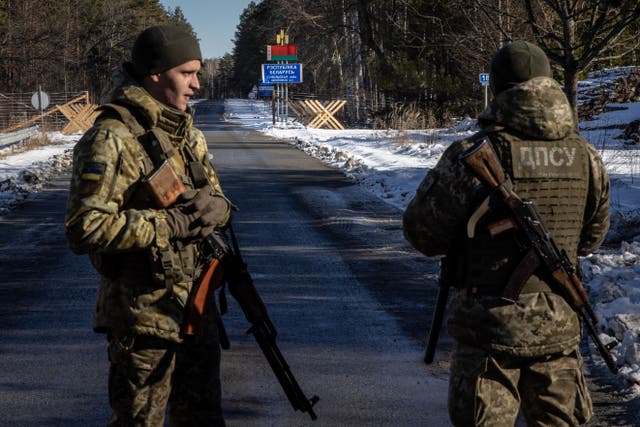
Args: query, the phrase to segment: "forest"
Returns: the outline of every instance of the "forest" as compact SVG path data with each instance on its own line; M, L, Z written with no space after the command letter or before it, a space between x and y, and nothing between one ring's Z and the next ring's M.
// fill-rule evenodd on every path
M220 61L219 85L225 96L239 96L238 89L248 90L259 77L260 63L264 62L266 45L275 43L275 35L279 27L285 28L298 50L299 60L304 66L304 84L294 86L294 92L319 97L346 99L350 120L356 123L381 122L386 126L395 120L420 119L415 125L426 127L445 122L449 118L465 114L474 116L484 107L482 89L478 79L479 73L487 72L491 55L508 41L522 39L538 43L551 59L556 77L563 85L571 104L577 109L577 81L591 69L637 64L640 5L639 1L581 0L355 0L264 0L249 5L242 14L235 37L235 51Z
M392 126L397 125L426 127L439 125L462 115L475 116L483 107L482 87L478 80L478 73L488 72L490 56L504 44L517 38L535 42L545 50L553 65L555 78L562 84L572 105L577 109L577 81L590 70L625 65L635 65L640 51L640 2L632 0L422 0L264 0L251 2L242 13L234 37L234 49L221 58L206 58L202 74L202 96L215 98L244 97L259 80L261 64L266 62L267 45L276 44L276 34L283 28L289 36L289 43L298 45L298 60L304 67L303 83L289 86L290 98L346 99L345 120L352 125ZM111 75L127 58L135 35L146 26L169 22L194 31L179 8L166 9L156 0L0 0L0 93L27 92L40 85L51 91L89 91L95 99L108 87Z
M183 15L181 9L167 10L156 0L0 0L0 93L6 96L13 93L34 92L40 85L44 91L71 93L88 91L96 103L101 93L109 86L113 72L129 59L132 44L138 33L146 27L162 23L171 23L193 32L192 28Z

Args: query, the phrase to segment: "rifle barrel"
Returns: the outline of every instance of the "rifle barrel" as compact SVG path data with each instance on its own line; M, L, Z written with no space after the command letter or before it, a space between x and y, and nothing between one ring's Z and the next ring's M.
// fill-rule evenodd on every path
M257 342L292 406L296 410L308 413L312 420L316 420L317 416L313 410L313 406L319 401L319 397L315 395L308 399L298 384L276 342L277 331L270 318L248 272L246 272L246 279L243 283L242 290L244 297L236 298L252 327L246 332L252 334ZM239 262L235 265L247 266L242 258L237 238L230 222L228 228L233 248L232 252ZM255 315L258 311L259 315Z
M448 285L441 285L438 292L437 301L433 316L426 349L424 357L424 363L428 365L433 362L441 328L447 303L449 289Z
M275 341L275 329L268 318L266 321L252 325L248 332L253 335L271 367L294 410L298 410L308 413L312 420L316 420L317 416L313 410L313 405L319 401L318 397L314 395L311 399L307 398L301 389Z
M595 344L598 351L609 369L613 374L617 374L618 370L617 366L610 353L600 339L594 326L589 320L588 316L582 310L579 313L588 332Z

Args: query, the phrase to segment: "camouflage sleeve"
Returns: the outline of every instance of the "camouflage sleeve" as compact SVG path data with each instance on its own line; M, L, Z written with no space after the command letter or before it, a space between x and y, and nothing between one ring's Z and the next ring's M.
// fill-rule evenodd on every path
M189 138L191 148L196 159L202 163L208 175L212 185L215 191L223 195L223 193L217 174L211 162L205 137L202 132L195 128L192 128Z
M610 198L610 186L609 179L601 158L599 154L595 148L588 143L590 163L590 186L585 209L584 224L581 233L578 249L578 255L583 256L587 255L597 249L603 242L610 225L610 216L609 212Z
M403 214L403 225L405 238L417 249L428 256L444 254L448 253L453 241L465 230L466 222L471 214L472 208L477 205L486 191L479 181L473 177L459 159L459 155L471 145L468 141L459 141L454 143L445 151L435 167L429 172L421 183L416 193Z
M201 131L197 130L196 128L192 128L190 138L191 141L195 141L193 148L194 156L202 163L216 194L220 195L226 199L232 207L233 209L238 210L236 208L223 192L218 176L212 163L205 138Z
M146 248L156 240L166 240L169 232L163 210L149 209L122 209L125 194L134 190L143 173L142 159L135 150L134 138L120 122L110 119L108 126L97 126L88 131L74 148L72 175L65 222L67 239L72 250L77 253L126 251Z

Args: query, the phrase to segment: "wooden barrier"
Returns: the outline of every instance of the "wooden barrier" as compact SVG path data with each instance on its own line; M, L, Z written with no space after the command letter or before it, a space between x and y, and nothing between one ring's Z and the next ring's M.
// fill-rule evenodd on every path
M98 114L96 111L97 106L90 103L88 92L85 92L84 94L70 100L63 104L57 105L46 111L25 121L19 123L2 130L0 133L8 133L25 127L30 124L37 122L45 117L58 112L63 114L68 121L67 125L60 131L66 135L77 132L84 132L92 126Z
M87 93L85 102L77 98L65 104L57 106L61 113L68 119L69 123L63 128L61 132L66 135L78 132L86 132L93 124L96 118L99 113L95 111L98 105L90 104Z
M324 127L331 128L338 130L344 130L343 125L335 118L335 114L341 110L346 104L346 100L338 100L326 102L315 100L304 100L302 101L290 101L289 106L304 124L313 128L320 128Z
M313 112L308 109L303 103L302 101L295 101L289 100L288 105L289 109L297 116L298 120L306 126L310 122L313 115Z

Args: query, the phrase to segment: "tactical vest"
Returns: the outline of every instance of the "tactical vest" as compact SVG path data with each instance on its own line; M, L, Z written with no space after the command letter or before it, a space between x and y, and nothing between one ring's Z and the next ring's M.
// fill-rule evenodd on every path
M174 171L187 189L200 188L208 183L204 170L194 165L199 164L193 156L193 151L183 135L172 135L160 126L147 129L142 125L146 119L138 116L126 106L116 103L109 103L100 107L106 117L114 117L123 122L144 149L143 166L144 164L143 176L147 177L164 162L168 161ZM192 280L196 273L198 251L195 245L169 241L169 236L158 232L153 246L149 248L147 261L150 266L150 272L154 282L164 285L171 294L175 294L184 303L189 292ZM137 209L153 207L152 199L143 185L139 185L137 189L123 199L123 209ZM126 263L143 261L130 254L126 254L130 261L120 259L119 254L115 254L116 259L108 260L115 263L122 261ZM171 112L162 112L166 115Z
M572 135L560 140L546 141L520 139L514 135L503 131L488 134L505 171L512 179L515 191L521 199L532 201L559 248L564 249L572 260L577 260L577 249L582 228L589 185L589 158L585 142L577 135ZM510 230L491 237L487 230L487 225L510 216L502 206L493 206L477 225L477 232L473 239L468 238L463 242L465 262L461 263L464 269L463 286L476 294L499 295L528 249L525 243L518 240L516 230ZM548 285L551 281L541 269L528 279L522 293L552 291Z

